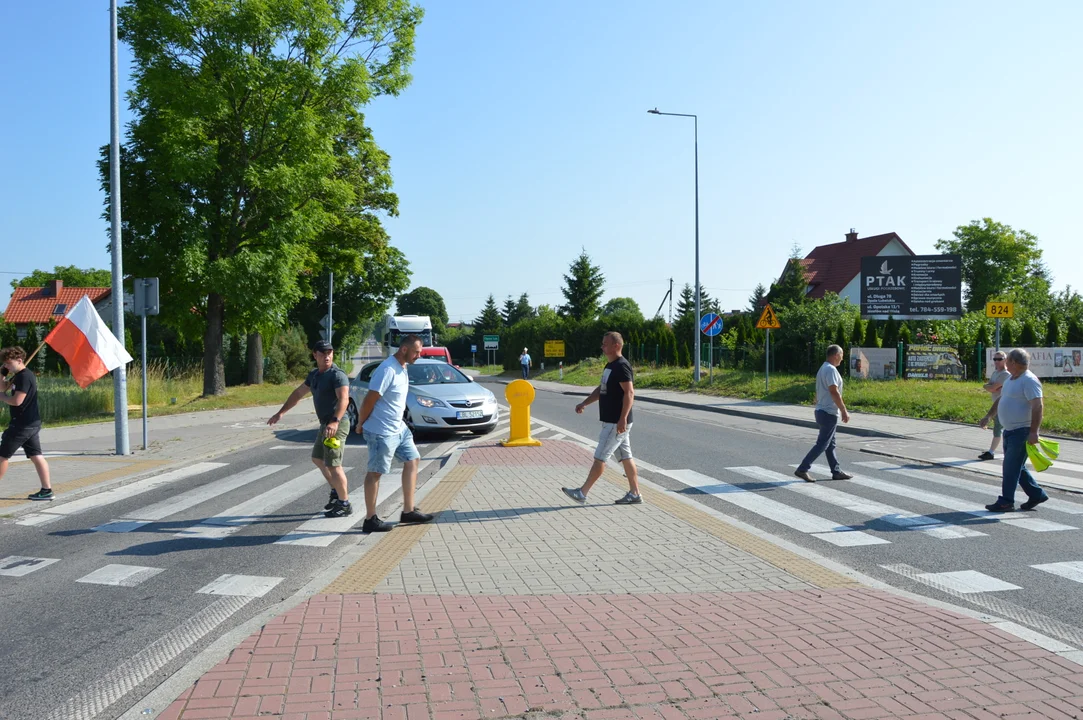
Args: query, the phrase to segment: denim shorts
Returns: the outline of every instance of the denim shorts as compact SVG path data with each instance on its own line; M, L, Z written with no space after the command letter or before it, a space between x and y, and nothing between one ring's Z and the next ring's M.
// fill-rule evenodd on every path
M364 436L368 449L368 461L367 472L371 473L388 474L391 470L393 458L397 458L403 462L419 459L420 455L414 443L411 431L408 427L396 435L377 435L364 431Z
M630 443L630 432L632 425L628 424L624 433L618 435L617 428L617 423L603 423L594 457L598 461L607 462L615 452L619 461L632 460L632 453Z

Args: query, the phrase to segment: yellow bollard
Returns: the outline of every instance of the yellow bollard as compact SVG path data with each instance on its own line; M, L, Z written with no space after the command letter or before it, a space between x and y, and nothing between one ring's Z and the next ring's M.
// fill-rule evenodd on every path
M541 441L534 439L530 436L530 406L535 396L535 391L531 383L522 379L518 379L511 382L506 388L505 395L510 407L510 438L501 441L501 445L508 447L542 446Z

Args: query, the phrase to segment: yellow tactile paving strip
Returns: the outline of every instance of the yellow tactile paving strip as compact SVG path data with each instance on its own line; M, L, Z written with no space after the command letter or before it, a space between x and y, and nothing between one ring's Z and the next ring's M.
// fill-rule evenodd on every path
M664 494L641 486L641 493L645 502L664 511L672 516L716 537L730 545L749 553L783 570L800 579L824 589L861 587L856 581L778 546ZM627 481L625 477L607 468L602 475L609 482L622 488L627 489Z
M410 552L433 524L399 527L385 535L375 546L324 589L324 593L371 593L385 578ZM426 512L436 513L447 509L458 494L471 480L478 467L460 465L450 471L426 497L424 507Z
M58 495L67 492L130 475L135 475L165 465L169 461L161 460L147 460L135 462L105 459L104 458L66 457L50 457L47 461L51 464L58 461L68 461L72 460L101 462L124 462L120 466L98 473L74 480L62 483L53 483L54 490ZM29 503L26 494L16 496L0 496L0 509Z

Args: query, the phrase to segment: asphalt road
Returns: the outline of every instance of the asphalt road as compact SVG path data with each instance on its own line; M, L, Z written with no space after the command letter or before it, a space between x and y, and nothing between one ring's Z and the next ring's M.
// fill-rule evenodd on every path
M348 519L358 526L339 535L288 535L316 516L327 499L327 486L308 460L316 430L297 431L262 446L217 459L202 472L138 494L139 482L125 487L116 498L100 492L88 503L115 500L62 515L45 514L68 507L59 503L18 522L46 521L29 525L5 520L0 532L0 594L0 655L5 661L5 672L0 674L0 719L15 720L78 717L114 718L218 637L296 592L359 539L364 506L360 494L368 452L357 436L351 436L345 459L360 510ZM438 438L418 438L422 457L450 449ZM397 473L381 482L382 495L401 487ZM402 499L399 492L380 505L386 519L388 511ZM439 468L439 460L422 469L419 486ZM134 527L117 523L107 532L101 528L115 520L147 523ZM220 579L231 574L265 580L234 579L232 586ZM57 711L69 697L82 697L65 711ZM165 500L169 505L156 511L154 503ZM106 565L128 566L104 571ZM132 567L146 569L129 576Z
M851 481L822 481L809 485L791 475L815 439L815 430L645 402L634 406L633 452L638 459L664 472L640 471L645 478L743 522L854 569L896 588L1003 617L1083 650L1083 602L1083 496L1049 490L1052 500L1033 512L991 515L983 507L999 495L999 480L979 474L936 467L903 466L889 458L860 451L865 446L883 446L883 440L840 434L839 459L844 468L858 477ZM594 440L600 428L596 404L578 416L573 408L582 397L538 390L532 409L532 419ZM827 478L826 467L813 477ZM560 502L559 488L554 488L554 499Z

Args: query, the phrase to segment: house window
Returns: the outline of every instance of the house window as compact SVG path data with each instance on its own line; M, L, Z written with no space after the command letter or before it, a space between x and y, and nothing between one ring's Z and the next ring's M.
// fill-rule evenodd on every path
M59 303L55 305L53 315L65 315L67 305L64 303Z

